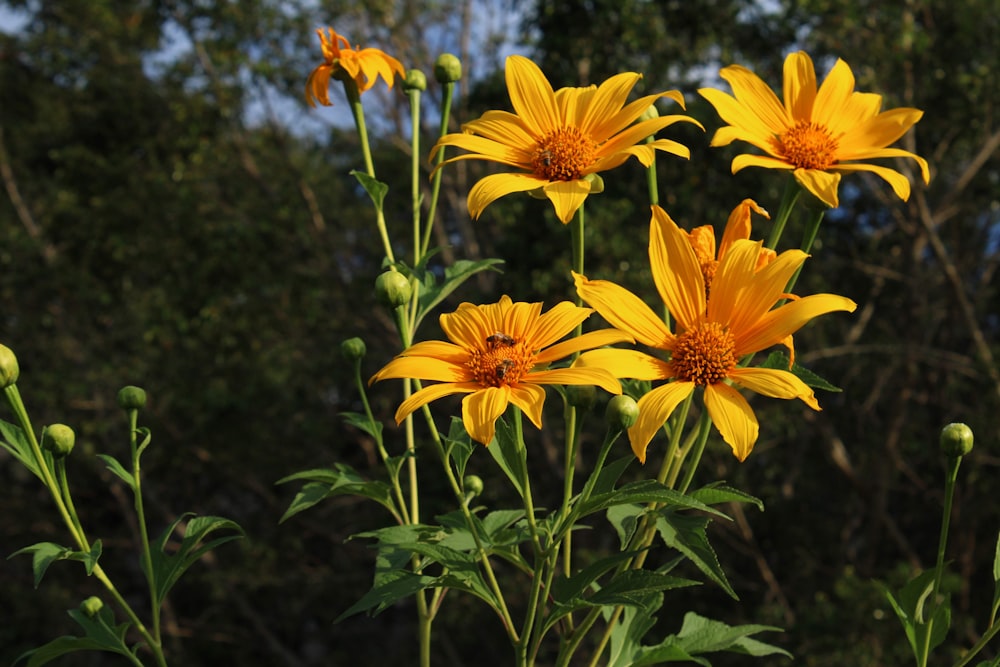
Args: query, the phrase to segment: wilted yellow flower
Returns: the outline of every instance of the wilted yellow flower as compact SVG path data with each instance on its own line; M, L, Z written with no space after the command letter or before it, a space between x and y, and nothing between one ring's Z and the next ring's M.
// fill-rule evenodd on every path
M331 106L328 95L329 82L331 75L341 71L356 83L359 93L363 93L374 85L380 75L391 89L395 74L405 78L405 70L399 61L376 48L350 49L348 40L330 28L326 28L326 35L322 28L316 31L320 38L324 61L311 72L306 83L305 95L309 105L314 107L316 102L326 106Z
M903 201L909 198L910 184L904 175L895 170L861 161L879 158L905 157L914 159L919 165L924 183L929 182L929 169L926 160L903 149L887 148L909 130L923 115L923 111L904 107L881 112L882 98L879 94L854 92L855 79L849 66L839 58L818 90L813 63L807 54L801 51L788 55L784 65L784 104L755 73L739 65L724 67L719 74L732 86L734 97L710 87L699 90L728 125L719 129L712 140L711 146L724 146L735 140L747 141L768 155L741 154L732 161L733 174L748 166L791 170L802 186L831 208L838 207L838 186L842 172L869 171L886 180Z
M528 59L517 55L506 58L506 81L514 113L495 110L488 111L480 118L463 125L463 132L444 135L433 149L432 155L442 146L453 146L472 152L452 158L444 163L467 159L487 160L517 168L524 171L489 175L479 181L468 194L468 208L473 218L478 218L486 206L502 196L516 192L541 190L554 206L557 217L567 224L592 190L588 175L613 169L633 155L645 166L652 165L657 149L689 159L689 149L674 141L660 138L645 144L645 139L671 124L681 121L702 125L688 116L672 115L635 122L657 98L669 97L683 107L683 96L677 91L657 93L626 103L629 93L641 77L638 73L623 73L612 77L599 86L553 89L537 65Z
M639 398L639 419L628 431L633 453L644 463L649 442L678 405L698 386L704 387L704 403L713 422L738 459L743 461L754 447L758 433L758 422L750 406L733 384L770 397L801 400L815 410L820 410L812 390L793 373L779 369L740 367L737 363L745 356L788 341L792 334L814 317L833 311L853 311L857 305L848 298L829 294L807 296L776 307L792 274L800 267L808 255L798 250L788 250L761 267L762 243L741 239L734 240L720 257L708 298L702 268L688 234L679 228L661 208L654 206L650 227L649 253L652 273L658 291L677 324L675 333L638 297L615 283L591 280L574 273L578 294L613 326L632 334L639 343L669 352L669 360L658 359L640 351L610 348L583 352L575 365L606 368L618 377L668 381Z
M620 384L610 372L600 368L576 368L544 369L550 364L577 352L632 339L628 334L612 329L597 330L556 344L594 311L563 302L541 315L542 303L513 302L505 295L498 303L483 305L464 303L453 313L440 315L440 325L450 341L429 341L416 343L405 350L372 377L371 382L392 378L411 378L438 382L422 388L404 401L397 409L395 417L398 424L416 409L436 399L453 394L467 394L462 401L462 418L467 431L473 439L486 445L493 439L496 420L512 402L540 429L545 392L542 385L596 385L613 394L621 394Z

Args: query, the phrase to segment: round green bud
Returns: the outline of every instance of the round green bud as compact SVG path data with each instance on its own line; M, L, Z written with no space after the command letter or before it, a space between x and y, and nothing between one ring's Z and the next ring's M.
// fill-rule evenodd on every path
M655 105L651 104L639 117L636 122L641 122L654 119L659 117L659 112Z
M478 475L469 475L463 478L463 487L467 493L474 497L479 495L483 492L484 486L483 480Z
M63 424L52 424L45 429L42 436L42 447L51 453L56 458L64 458L70 454L75 444L75 433L71 428Z
M413 292L409 280L401 272L389 270L379 275L375 284L376 296L381 303L392 308L404 305L408 303Z
M639 409L636 402L632 397L625 395L614 396L608 403L605 414L605 420L609 427L618 429L625 430L633 426L637 421L639 414Z
M0 385L5 388L16 383L19 377L19 367L16 356L12 350L4 345L0 344Z
M603 192L605 188L603 179L598 173L591 173L584 176L584 180L588 181L592 185L589 194L599 194Z
M942 430L940 436L940 446L944 454L950 458L957 458L966 455L972 450L974 442L974 436L970 427L963 423L952 423L945 426Z
M403 84L404 91L409 91L413 90L420 91L425 91L427 87L427 81L426 76L420 69L411 69L407 71Z
M98 614L103 607L103 603L101 599L95 596L91 596L81 602L79 609L87 616L91 618Z
M589 411L594 405L596 398L596 388L591 385L572 385L565 387L567 402L572 406L584 412Z
M125 411L142 409L146 404L147 399L145 390L139 387L130 385L124 387L118 392L117 399L119 406Z
M459 81L462 75L462 67L460 59L454 55L449 53L444 53L439 56L436 61L434 67L434 75L436 80L443 84L451 83Z
M366 353L366 344L361 338L356 337L344 340L340 346L341 352L345 359L352 361L362 359Z

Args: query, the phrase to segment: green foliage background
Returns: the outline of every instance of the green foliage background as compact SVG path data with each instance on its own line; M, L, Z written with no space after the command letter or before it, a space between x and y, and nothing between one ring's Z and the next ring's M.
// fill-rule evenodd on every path
M778 642L808 666L905 664L905 640L873 579L896 583L933 562L942 494L937 432L948 421L967 421L976 432L977 446L963 468L951 541L955 617L951 646L970 646L987 615L989 571L1000 515L992 483L997 473L1000 402L1000 91L1000 13L993 2L834 0L590 0L313 2L158 0L14 0L0 6L21 23L0 38L0 341L15 350L22 366L20 388L36 424L67 422L79 435L70 470L85 525L101 526L105 567L138 597L143 589L127 517L130 501L93 453L124 453L127 426L113 399L120 386L137 383L148 390L153 443L144 460L153 533L186 510L234 518L250 536L193 568L174 592L165 627L174 664L372 665L413 663L413 613L406 605L332 624L370 585L372 552L347 537L386 521L379 508L341 497L277 525L293 491L273 482L296 470L343 461L367 472L377 460L371 443L336 417L358 406L337 347L345 337L364 335L372 373L395 351L391 323L369 294L382 255L367 201L348 174L361 160L340 93L332 110L308 111L300 96L305 77L319 59L313 28L330 23L362 45L377 44L427 73L439 51L459 53L466 65L457 122L508 104L500 68L505 50L534 56L555 86L592 84L622 70L641 71L644 92L679 87L708 134L680 124L666 133L692 147L692 159L660 158L658 174L663 206L683 225L723 224L730 209L748 195L775 213L781 196L775 173L728 171L735 148L707 148L719 118L694 92L727 63L741 62L778 87L785 53L808 49L822 75L838 56L853 66L859 89L882 93L887 107L916 106L926 115L901 144L931 161L934 180L901 203L880 180L846 177L840 208L829 213L798 291L845 293L860 304L855 315L826 318L797 336L798 359L845 390L820 397L823 413L756 399L762 441L742 466L718 443L706 456L701 480L723 479L763 499L768 510L716 528L713 538L742 602L737 606L709 586L678 594L676 606L727 621L771 623L787 628ZM448 169L437 236L442 259L504 257L507 268L466 285L454 300L495 300L501 293L551 304L570 295L568 233L542 202L515 196L500 200L473 224L464 209L465 193L485 167L465 162ZM587 275L615 280L653 298L645 253L648 212L644 172L631 162L606 176L607 192L588 201ZM0 561L0 663L74 628L64 612L100 590L72 564L53 568L35 592L27 560ZM0 453L0 553L64 536L39 484ZM437 664L505 664L509 653L495 620L459 597L450 597L437 625ZM378 87L363 98L376 134L379 177L393 185L390 224L406 239L405 96ZM561 459L556 436L548 433L537 444L538 477L554 480ZM470 464L487 480L486 503L503 502L503 483L484 456ZM390 421L396 386L375 388L376 411ZM423 116L431 137L439 92L432 79ZM447 507L428 475L428 516ZM66 659L65 664L112 665L100 655ZM677 630L680 619L664 612L661 635Z

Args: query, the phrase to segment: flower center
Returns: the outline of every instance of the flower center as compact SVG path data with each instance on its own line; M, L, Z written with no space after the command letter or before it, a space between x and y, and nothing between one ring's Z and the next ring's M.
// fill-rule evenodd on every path
M569 181L581 178L583 170L592 165L597 145L590 137L585 135L576 127L569 126L552 131L537 144L532 156L532 167L536 175L551 181Z
M502 332L497 332L485 338L484 348L473 351L466 365L470 370L475 381L486 387L495 387L516 385L520 380L534 365L533 360L534 356L523 343Z
M693 382L699 386L720 383L736 365L735 344L734 336L718 322L706 322L694 329L685 332L679 336L673 349L670 363L673 374L678 380Z
M796 125L774 140L777 150L786 160L797 168L824 170L828 169L836 163L836 152L838 144L825 126L800 120Z

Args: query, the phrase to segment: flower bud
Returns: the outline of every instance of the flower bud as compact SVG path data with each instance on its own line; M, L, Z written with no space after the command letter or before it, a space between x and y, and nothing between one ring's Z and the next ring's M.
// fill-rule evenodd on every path
M52 424L45 429L42 435L42 447L46 450L52 453L55 458L64 458L70 454L75 444L75 432L69 427L62 424Z
M434 75L436 80L443 84L451 83L459 81L462 75L462 67L460 59L454 55L449 53L444 53L439 56L436 61L434 67Z
M596 388L591 385L570 385L565 388L567 401L570 405L584 412L589 411L593 406L596 399Z
M103 602L99 597L91 596L80 603L79 609L87 616L92 618L97 615L103 607Z
M945 426L942 430L940 436L940 445L941 449L946 456L950 458L956 458L961 457L967 454L972 450L974 441L974 436L970 427L963 423L952 423Z
M118 393L117 398L119 406L125 411L142 409L146 404L146 391L138 386L124 386Z
M344 340L341 344L340 349L343 357L349 361L361 360L366 354L366 344L361 338L356 337Z
M633 426L637 421L639 414L639 410L636 401L631 397L623 394L611 398L607 405L605 416L605 420L610 428L625 430Z
M0 344L0 387L5 388L16 383L19 376L19 367L16 356L10 348Z
M658 110L655 105L651 104L639 117L636 122L641 122L658 118L659 114Z
M590 183L591 187L589 194L599 194L604 192L605 187L603 179L598 173L591 173L584 176L584 179Z
M469 475L463 478L463 487L465 491L473 497L480 495L483 491L484 487L484 482L478 475Z
M425 91L427 87L427 81L426 76L420 69L411 69L406 72L406 76L403 83L403 87L404 91L409 91L413 90L420 91Z
M401 272L389 270L379 275L375 284L376 296L381 303L392 308L404 305L409 302L412 292L409 280Z

